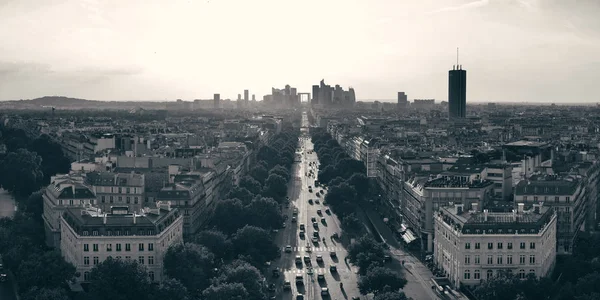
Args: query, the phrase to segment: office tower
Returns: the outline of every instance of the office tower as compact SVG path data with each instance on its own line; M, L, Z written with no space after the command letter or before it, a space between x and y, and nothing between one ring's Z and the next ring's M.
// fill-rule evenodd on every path
M319 104L319 85L313 85L312 88L312 97L311 104Z
M407 95L406 96L405 92L398 92L397 100L397 104L398 108L403 108L407 107L408 102Z
M241 94L238 94L237 101L241 101Z
M249 90L244 90L244 102L247 106L249 99Z
M466 118L466 70L462 70L462 65L457 65L452 67L454 69L449 71L449 94L448 98L449 106L449 119Z
M257 100L256 99L255 94L252 94L252 100L253 102Z
M214 94L213 101L213 107L216 109L220 108L220 94Z

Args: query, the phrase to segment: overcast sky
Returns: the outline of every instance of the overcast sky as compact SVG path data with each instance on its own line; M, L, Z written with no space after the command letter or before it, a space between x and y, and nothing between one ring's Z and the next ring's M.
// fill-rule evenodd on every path
M54 95L100 100L186 100L211 98L213 93L220 93L222 98L234 98L246 88L259 99L273 87L282 88L286 83L298 88L298 92L311 92L311 86L324 78L328 84L354 87L358 99L395 99L397 91L405 91L410 99L423 98L447 99L448 71L456 61L456 48L460 46L460 62L467 71L467 101L528 102L600 102L600 0L495 0L483 1L461 0L91 0L0 0L0 100L26 99Z

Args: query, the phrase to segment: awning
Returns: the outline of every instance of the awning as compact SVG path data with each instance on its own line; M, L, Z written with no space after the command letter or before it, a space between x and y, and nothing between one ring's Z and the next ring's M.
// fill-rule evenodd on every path
M417 239L414 234L410 229L409 229L405 231L406 232L402 235L402 239L407 243L410 243L416 240Z

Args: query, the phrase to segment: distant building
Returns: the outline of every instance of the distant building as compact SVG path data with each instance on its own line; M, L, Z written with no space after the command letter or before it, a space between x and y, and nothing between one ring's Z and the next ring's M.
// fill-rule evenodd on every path
M252 94L252 100L253 102L257 100L256 99L255 94Z
M213 101L213 108L217 109L220 108L220 94L214 94Z
M483 280L489 280L503 273L512 274L521 279L525 279L527 275L531 274L537 277L544 277L550 275L556 263L556 248L557 217L554 210L541 204L533 203L527 211L522 203L513 212L490 212L486 209L482 212L475 207L462 204L443 207L435 214L435 235L434 260L455 287L467 286L471 287L481 284Z
M465 118L466 116L466 70L462 70L462 65L458 65L452 68L454 69L449 71L449 117L450 119Z
M406 94L404 93L406 92L398 92L398 94L397 105L398 109L406 109L408 105L408 99Z
M93 172L86 174L86 182L93 190L97 199L96 206L106 211L111 209L109 207L115 206L128 207L131 212L140 212L144 204L145 198L144 194L145 184L144 174L128 173Z
M249 100L249 90L244 90L244 103L247 107Z
M61 252L66 261L74 265L77 272L82 275L75 278L82 283L90 280L90 273L93 267L110 257L117 259L134 260L147 269L150 281L161 281L163 277L163 258L168 248L172 245L183 242L183 217L176 208L171 208L169 203L158 202L156 209L146 208L138 213L130 212L127 207L113 207L106 212L94 207L80 208L69 208L60 217L62 238L60 246Z

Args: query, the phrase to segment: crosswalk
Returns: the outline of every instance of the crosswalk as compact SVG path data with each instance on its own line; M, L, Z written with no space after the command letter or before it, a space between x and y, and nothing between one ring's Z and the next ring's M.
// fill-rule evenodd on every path
M307 274L309 271L306 269L291 269L289 270L284 270L283 273L288 274L296 275L300 275ZM332 273L329 268L313 268L312 271L313 275ZM346 268L339 268L338 266L337 273L355 273L355 275L358 271L358 268L353 266L350 269Z
M292 247L292 252L305 252L309 249L313 252L337 252L343 250L343 248L339 247ZM286 248L287 247L282 247L281 251L285 253Z

